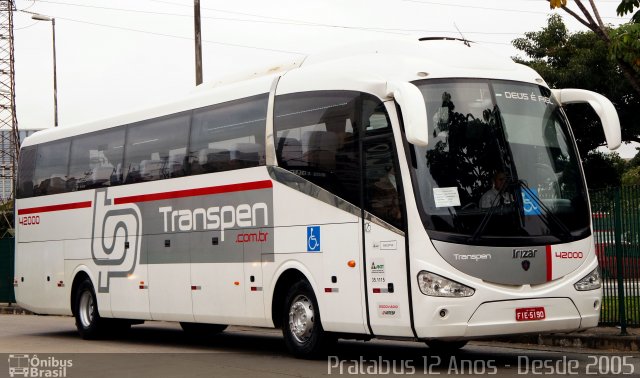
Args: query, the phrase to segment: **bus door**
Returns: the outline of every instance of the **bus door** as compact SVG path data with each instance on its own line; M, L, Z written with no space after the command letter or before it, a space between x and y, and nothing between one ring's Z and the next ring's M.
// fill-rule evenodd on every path
M371 329L375 335L413 336L410 325L410 309L408 300L406 252L405 213L400 179L397 156L394 146L393 135L388 125L382 129L367 129L363 143L364 175L364 204L363 233L366 262L365 267L365 285L367 292L368 309Z

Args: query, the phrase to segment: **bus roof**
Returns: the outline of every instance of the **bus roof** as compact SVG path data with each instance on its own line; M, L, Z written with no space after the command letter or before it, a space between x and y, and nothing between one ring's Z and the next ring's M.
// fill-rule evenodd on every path
M511 80L546 85L541 77L529 67L513 62L510 58L499 55L477 44L457 39L435 37L431 38L365 42L336 48L298 60L293 60L241 75L230 76L226 79L212 84L204 84L184 98L178 101L85 124L44 130L29 137L24 141L23 146L69 137L74 135L142 121L153 118L236 99L269 92L274 79L279 76L283 77L278 86L278 94L317 90L355 90L371 93L383 99L387 96L386 83L390 81L410 81L440 78L482 78Z

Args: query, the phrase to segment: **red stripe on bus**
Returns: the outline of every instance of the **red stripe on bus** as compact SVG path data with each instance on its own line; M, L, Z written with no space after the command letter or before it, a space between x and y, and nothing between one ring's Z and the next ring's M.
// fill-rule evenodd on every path
M546 273L546 277L547 281L551 281L552 279L552 266L553 262L552 257L551 245L547 245L546 248L546 268L547 266Z
M92 207L92 201L85 201L83 202L79 202L63 204L38 207L30 208L18 209L18 215L25 215L39 213L59 211L86 208Z
M272 188L272 181L268 180L261 181L243 183L200 188L158 193L115 198L113 203L117 205L119 204L134 203L154 201L189 197L218 194L255 190Z

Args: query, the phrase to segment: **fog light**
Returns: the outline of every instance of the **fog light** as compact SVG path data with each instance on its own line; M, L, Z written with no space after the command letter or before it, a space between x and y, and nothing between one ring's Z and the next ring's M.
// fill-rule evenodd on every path
M441 309L443 310L440 310L439 314L442 318L446 317L447 313L447 310L445 309Z

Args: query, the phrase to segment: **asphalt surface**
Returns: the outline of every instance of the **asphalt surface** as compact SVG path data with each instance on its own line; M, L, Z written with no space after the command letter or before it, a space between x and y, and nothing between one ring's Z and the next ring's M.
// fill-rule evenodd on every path
M133 327L129 333L106 340L88 341L80 339L76 332L73 318L51 316L0 315L0 372L0 376L9 376L10 367L37 369L29 372L43 376L90 377L313 377L337 375L403 375L422 376L435 375L468 376L494 375L500 377L543 376L637 376L640 371L640 354L636 352L605 351L580 348L567 348L483 341L471 343L454 355L446 355L430 349L420 343L378 340L368 342L342 341L328 353L327 357L312 361L295 359L286 350L280 331L245 327L231 327L221 335L204 338L189 338L176 323L152 322Z

